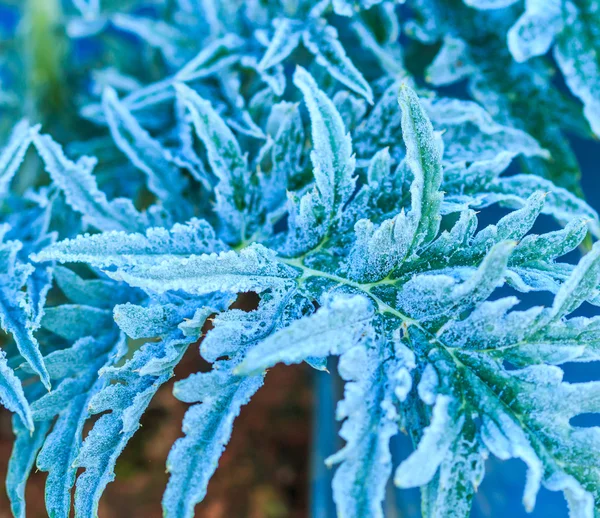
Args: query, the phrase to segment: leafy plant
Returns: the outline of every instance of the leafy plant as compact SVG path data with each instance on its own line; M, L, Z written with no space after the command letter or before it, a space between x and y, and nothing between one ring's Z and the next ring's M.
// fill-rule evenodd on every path
M12 413L16 440L6 479L14 517L25 516L25 480L34 466L48 473L45 502L50 517L69 517L73 486L75 516L96 517L101 494L114 477L115 465L156 391L169 380L188 347L197 347L213 369L175 382L174 395L190 405L166 464L170 478L162 501L165 517L191 517L204 495L240 410L261 387L268 367L305 362L324 371L333 355L346 388L336 412L345 446L325 461L335 467L333 494L339 517L381 517L388 480L401 488L421 487L423 516L468 516L488 456L521 459L528 468L522 504L533 510L540 486L564 492L572 517L593 517L600 504L598 427L580 428L569 423L578 414L599 412L600 383L564 383L562 363L598 361L600 318L576 316L581 304L600 305L600 244L586 245L600 235L598 215L580 196L578 163L564 133L598 134L596 14L595 2L520 3L508 0L411 0L405 8L388 1L104 2L79 0L63 5L29 0L22 8L3 6L21 20L18 31L6 28L5 78L18 62L27 64L26 103L17 102L18 81L0 92L9 119L30 118L15 124L0 155L0 325L8 333L0 363L0 398ZM389 440L405 431L416 449L396 467L392 465ZM421 75L435 87L466 79L468 88L453 99L424 89ZM547 292L554 298L545 306L521 305L514 293ZM574 97L552 81L547 51L554 42L554 57ZM239 293L258 293L259 307L249 312L231 307ZM536 222L542 213L559 223L549 232L538 232ZM505 210L492 225L481 220L498 214L491 205ZM43 52L48 38L61 46Z

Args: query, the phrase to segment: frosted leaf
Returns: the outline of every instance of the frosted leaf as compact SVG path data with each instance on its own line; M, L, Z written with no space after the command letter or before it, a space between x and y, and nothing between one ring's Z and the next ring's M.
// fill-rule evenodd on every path
M400 465L396 470L394 480L396 486L406 488L422 486L432 479L461 429L464 422L464 415L455 421L450 414L450 406L452 402L452 398L446 395L441 394L437 396L429 426L425 428L416 450L406 459Z
M414 179L411 188L411 211L407 214L412 230L411 242L408 252L417 250L421 246L433 240L438 232L440 221L439 208L444 195L439 190L443 176L443 172L441 163L442 151L441 139L433 130L432 126L420 103L414 91L404 84L400 89L398 101L402 110L402 134L407 150L406 161L413 174Z
M288 193L289 229L285 245L283 249L286 255L298 255L315 247L323 238L329 227L329 212L322 202L319 193L316 189L312 189L305 194L300 198L292 193Z
M334 105L318 87L311 75L299 66L294 73L294 83L302 92L311 117L313 148L311 152L311 159L313 166L313 173L320 198L332 217L337 216L354 190L355 181L354 172L355 161L352 152L351 140L345 129L341 118Z
M98 419L84 441L72 466L86 469L77 479L75 497L75 516L94 516L97 512L99 499L107 484L114 479L114 467L118 457L140 425L139 420L158 388L171 377L173 368L184 352L191 339L183 337L180 331L176 330L159 342L147 343L134 354L133 358L120 367L105 368L100 379L104 381L104 387L91 398L87 409L92 415L112 410ZM149 361L154 361L155 375L144 375L139 372ZM172 349L178 352L175 358L167 353ZM161 357L165 359L158 370Z
M563 15L561 2L557 0L525 0L525 11L511 28L508 33L508 46L513 57L519 62L524 62L532 57L546 54L554 41L555 36L563 29Z
M189 215L186 205L181 198L181 194L185 186L185 182L172 154L167 150L144 129L139 124L133 116L119 100L114 89L106 88L103 93L102 102L105 116L115 143L131 162L147 176L149 189L162 201L169 210L173 211L177 218L184 218Z
M370 302L360 295L351 297L337 297L330 300L313 315L300 319L270 336L250 350L243 362L236 370L240 373L250 373L266 369L280 362L288 364L299 363L309 357L322 357L332 354L339 354L361 341L368 332L368 324L374 314Z
M566 254L576 248L584 239L587 233L587 220L583 218L574 218L563 229L539 235L533 234L527 235L520 241L513 254L512 261L519 263L536 260L542 258L548 260L557 258Z
M406 162L413 175L413 181L410 188L411 198L411 210L406 214L402 211L396 217L383 221L377 229L370 220L361 220L355 225L356 241L349 257L350 274L358 279L379 280L405 261L417 255L420 247L429 243L436 237L441 219L439 211L443 196L439 189L442 180L441 143L439 136L435 134L429 120L423 110L415 93L408 87L404 85L400 89L399 102L402 109L402 129L407 151Z
M234 241L246 236L236 236L243 227L242 222L242 214L250 209L252 190L249 184L249 176L247 158L242 152L237 141L231 131L214 109L209 101L204 100L193 90L182 84L176 84L177 94L190 112L195 129L198 136L205 146L209 162L213 173L219 181L215 189L216 200L217 204L215 210L219 213L232 235Z
M377 280L383 278L406 256L410 246L410 235L407 237L407 228L410 228L411 221L402 213L393 219L385 220L379 227L375 228L372 222L366 219L359 220L354 227L356 239L349 259L351 277L359 279Z
M26 153L32 141L33 134L36 134L39 130L39 126L31 127L27 121L23 120L15 125L7 142L0 152L0 200L7 194L11 182L13 178L24 159Z
M427 364L421 376L421 378L417 387L417 391L420 398L425 404L431 405L435 403L437 396L437 388L439 381L438 376L434 368L431 364Z
M235 54L243 45L243 40L234 34L230 33L209 43L193 58L180 69L174 76L174 81L183 82L190 82L194 80L212 75L229 66L239 60L239 55ZM127 97L124 101L128 101L131 105L131 98ZM144 91L142 87L138 92ZM134 91L132 95L137 94Z
M158 264L148 266L142 265L126 267L106 273L113 279L123 281L133 286L162 293L168 290L183 290L190 294L201 295L216 291L234 292L259 291L273 287L280 287L297 276L297 272L292 268L277 261L275 254L260 245L253 245L244 249L238 254L232 251L194 256L187 258L172 257Z
M533 329L542 310L542 307L535 307L523 312L508 312L520 301L515 297L508 297L493 301L486 301L477 308L464 320L453 321L444 326L441 337L444 342L453 346L471 350L501 348L521 342Z
M369 114L359 125L356 129L353 143L359 157L366 157L370 160L374 153L387 146L397 146L401 129L401 112L398 108L398 92L401 83L394 82L384 91Z
M473 248L482 248L486 250L492 245L501 241L510 240L519 241L530 231L538 216L543 210L546 194L538 190L529 197L522 208L511 212L505 216L495 225L491 225L481 230L476 236L472 243Z
M325 67L330 74L336 79L355 92L362 96L371 104L373 103L373 94L371 88L360 72L354 65L347 55L343 47L339 41L337 32L335 28L329 25L323 20L315 20L310 22L302 35L304 44L309 51L315 55L318 64Z
M169 230L160 227L150 228L143 234L130 234L114 231L91 235L79 235L74 239L62 241L47 248L32 257L37 261L56 260L60 262L85 262L101 268L135 266L139 267L159 265L166 260L182 260L190 256L223 251L227 248L216 236L211 226L204 220L191 219L187 224L176 224Z
M23 245L18 241L10 241L4 243L0 242L0 328L12 335L19 351L42 381L46 387L50 388L50 380L36 339L33 333L38 326L37 322L32 319L32 310L25 292L22 290L33 270L31 265L24 265L17 261L17 254ZM14 407L19 399L18 407L24 408L23 397L20 393L20 385L6 364L1 368L4 372L3 379L5 404Z
M210 362L214 362L223 357L238 358L242 357L245 352L285 325L295 318L312 309L312 304L305 299L295 297L295 291L274 290L261 295L261 299L257 310L246 312L235 308L216 315L212 321L213 327L207 334L201 344L200 349L203 358ZM263 322L270 322L270 325L265 326Z
M566 12L563 30L557 38L557 43L554 49L554 56L569 88L584 104L584 114L595 134L600 136L600 65L597 58L598 36L594 27L588 28L588 23L595 23L593 17L598 15L579 11L573 2L567 1L563 8ZM592 4L589 9L597 11L597 5ZM591 18L588 22L587 17Z
M110 366L120 359L126 351L125 339L122 335L115 339L108 338L101 344L97 343L92 358L87 363L87 368L70 374L75 377L63 381L55 390L36 401L36 416L47 415L54 409L58 416L53 428L37 458L36 464L38 469L49 472L46 484L46 505L49 512L59 516L68 517L71 507L71 491L75 482L77 469L74 464L80 450L85 422L89 416L88 405L91 399L104 385L104 380L98 380L98 370L103 367Z
M431 245L428 249L430 254L448 258L456 247L461 248L467 247L471 242L476 231L478 222L474 211L466 210L461 212L459 218L449 231L443 231L435 241Z
M575 268L569 278L561 287L555 297L553 306L548 317L549 319L556 320L572 312L588 298L591 294L595 292L600 282L600 244L596 243L593 247L591 251L584 256Z
M580 198L572 194L565 189L558 187L548 180L532 175L517 174L509 177L500 177L488 185L488 194L474 193L468 195L467 205L476 208L485 207L498 202L510 207L521 207L527 199L537 191L547 192L542 213L553 216L557 221L565 225L575 217L584 217L588 219L588 226L594 235L600 235L600 226L597 212ZM448 201L454 200L450 193L447 197Z
M520 458L528 465L528 469L525 492L523 498L524 504L527 510L532 510L535 504L536 496L540 486L543 474L543 466L521 429L506 415L501 414L493 420L489 418L484 418L481 432L483 441L492 454L503 460L515 457Z
M286 18L279 18L274 21L275 31L271 40L262 58L258 64L258 68L264 71L280 63L288 57L295 49L299 44L302 35L301 24L293 20Z
M52 422L37 423L35 430L24 427L20 421L15 417L13 420L13 432L16 437L11 456L8 465L6 479L6 490L10 503L10 507L12 514L15 518L26 518L25 488L27 480L35 462L35 459L45 439Z
M364 24L357 20L350 25L358 37L362 46L367 50L370 51L377 60L382 69L386 71L388 75L399 79L403 79L409 75L404 66L403 51L401 46L397 41L393 40L385 45L381 45L377 40L375 36Z
M304 132L297 104L285 103L280 103L274 106L267 122L267 127L275 125L275 120L279 118L279 124L274 136L270 155L272 163L271 172L260 175L264 204L268 210L274 210L280 208L286 201L286 190L290 179L301 170L301 161L304 142Z
M92 172L97 162L95 158L83 156L76 162L72 162L65 156L61 147L47 135L35 135L32 140L44 163L46 169L55 185L63 191L68 204L75 210L80 213L95 227L101 230L115 230L138 231L146 227L143 216L137 212L130 200L122 198L118 198L109 202L104 194L98 187Z
M333 98L333 102L338 112L342 118L345 128L352 131L364 116L367 111L367 104L365 100L346 90L341 90L336 93Z
M133 291L125 285L119 285L107 279L90 279L84 280L72 271L65 267L59 266L55 266L53 273L54 281L69 300L76 304L88 305L103 309L112 309L115 304L121 304L130 301L139 301L142 295L140 292Z
M68 340L73 341L86 336L93 336L98 330L106 328L112 321L112 315L109 310L96 308L89 306L74 304L65 304L47 308L41 323L42 327Z
M484 301L493 291L497 287L503 283L508 259L515 246L515 242L505 241L497 244L491 249L476 271L462 283L457 283L455 279L446 275L433 275L429 274L417 275L405 284L399 292L397 302L400 308L414 318L432 325L436 322L452 318Z
M181 43L185 41L185 35L175 27L163 21L153 19L141 16L132 16L120 13L117 13L111 16L110 20L113 25L120 30L137 36L150 46L159 49L167 61L174 65L180 64L183 59L182 53L180 49Z
M344 447L325 461L328 466L338 463L333 482L334 499L339 513L354 518L365 516L383 517L382 503L384 498L386 485L392 469L389 439L398 432L398 416L393 402L397 392L404 388L398 373L404 372L409 376L408 372L415 364L410 351L402 353L402 345L398 343L399 351L398 358L388 357L390 351L384 337L378 337L344 351L340 359L339 368L341 377L345 380L344 397L338 404L336 414L337 420L344 420L339 434L346 442Z
M573 477L557 471L548 479L545 484L548 489L555 491L563 491L568 504L570 517L575 518L586 518L594 516L594 499L593 495L583 489L583 487Z
M25 396L21 382L7 363L6 355L4 351L0 351L0 403L8 410L15 413L20 421L20 426L24 427L30 432L34 429L34 425L30 406Z
M163 510L166 515L179 518L193 518L195 505L204 498L209 480L217 466L218 460L231 435L234 420L240 412L241 406L245 405L264 382L262 376L238 378L227 372L215 371L209 373L195 374L185 380L177 382L173 391L177 398L187 402L202 402L191 407L184 416L183 429L185 436L174 443L167 460L167 471L169 475L169 482L163 497Z
M450 84L464 79L472 75L477 70L469 58L468 44L463 40L450 35L445 35L441 49L433 61L428 67L426 71L426 78L429 83L436 86L440 86Z

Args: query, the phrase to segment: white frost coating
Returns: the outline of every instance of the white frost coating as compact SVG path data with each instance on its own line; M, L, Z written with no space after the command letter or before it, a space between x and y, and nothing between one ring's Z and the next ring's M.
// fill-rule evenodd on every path
M469 59L468 52L468 47L465 41L450 35L445 35L441 49L433 61L426 70L426 78L427 82L435 86L441 86L453 83L461 80L469 76L477 70Z
M349 297L336 297L330 300L315 313L294 322L270 336L250 350L245 359L238 369L239 373L248 373L266 369L280 362L288 364L299 363L309 356L322 357L332 354L341 354L364 339L369 333L369 323L373 315L373 307L365 297L356 295Z
M131 286L138 287L161 293L170 290L182 290L195 295L207 294L216 291L222 291L234 293L263 290L274 287L280 287L287 280L294 279L298 274L294 269L278 262L275 253L259 245L252 245L237 253L233 251L201 255L184 258L173 257L158 264L147 267L132 267L106 272L112 279L126 282Z
M432 364L427 364L417 387L418 394L421 400L428 405L431 405L435 403L437 395L437 390L439 379L436 371Z
M441 274L427 274L417 275L403 285L399 292L397 301L399 306L413 318L425 321L434 321L438 319L449 319L458 315L463 311L484 302L493 291L504 282L506 267L511 253L516 243L512 241L503 241L493 246L477 269L463 282L457 282L456 278Z
M428 483L433 477L460 431L464 422L464 416L459 417L456 421L450 416L449 407L452 401L450 396L439 394L432 413L431 423L425 430L416 450L397 468L394 479L395 485L402 488L418 487Z
M28 121L24 120L16 124L12 131L8 141L0 153L0 198L6 195L11 181L24 159L26 153L32 141L33 135L38 133L40 126L30 127Z
M598 61L598 52L596 40L593 36L589 36L590 32L594 33L598 29L589 26L585 20L586 16L591 17L591 14L580 12L573 2L566 1L563 9L567 12L563 31L557 38L557 43L554 49L554 56L559 67L571 92L578 97L584 104L584 114L595 134L600 136L600 65ZM595 16L597 17L598 6L594 2Z
M224 251L226 247L216 236L212 228L206 221L193 218L185 224L176 224L169 230L159 227L146 229L145 234L114 231L91 235L87 234L78 236L74 239L68 239L54 244L31 257L35 261L56 260L62 262L85 262L96 267L105 268L112 266L123 267L158 265L166 260L182 259L194 255Z
M520 0L463 0L465 4L471 7L482 10L491 10L504 8L514 4Z
M346 132L343 122L333 103L317 86L316 82L308 72L301 67L297 67L294 76L294 84L301 90L310 114L313 144L314 148L311 152L311 159L313 166L315 180L322 202L334 218L348 200L354 189L356 180L354 176L355 161L352 151L352 146L350 137Z
M302 33L300 29L300 25L294 21L286 18L279 18L274 21L275 28L275 32L262 58L258 64L258 69L264 71L280 63L290 55L299 44Z
M568 279L561 287L555 297L554 302L548 317L551 320L557 320L577 309L586 299L596 292L597 287L600 281L600 243L596 242L589 253L585 255L573 271Z
M559 0L526 0L525 11L508 32L508 46L512 55L517 62L524 62L532 57L544 55L550 49L555 37L563 28L562 6L563 2Z
M523 497L523 503L527 511L533 510L544 472L544 466L533 449L523 430L506 414L501 413L492 420L489 416L484 416L481 434L484 443L491 453L503 461L512 458L519 458L525 462L528 468L525 489Z
M586 491L575 478L562 472L555 472L545 482L545 486L552 491L563 491L568 504L570 518L594 518L594 498L592 494Z
M338 38L337 30L333 27L326 24L324 20L314 20L308 26L303 33L303 41L305 46L311 53L315 55L317 63L326 68L331 75L349 88L365 98L371 104L373 104L373 94L369 84L347 56L345 51Z

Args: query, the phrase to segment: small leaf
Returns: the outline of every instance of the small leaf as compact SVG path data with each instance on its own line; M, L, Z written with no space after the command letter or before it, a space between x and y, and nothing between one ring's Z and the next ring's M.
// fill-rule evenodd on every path
M303 33L303 41L305 46L311 53L315 55L318 64L325 67L332 76L349 88L365 98L371 104L373 104L373 94L371 88L360 72L348 57L343 47L339 41L337 32L335 28L325 23L324 20L315 20L310 23Z

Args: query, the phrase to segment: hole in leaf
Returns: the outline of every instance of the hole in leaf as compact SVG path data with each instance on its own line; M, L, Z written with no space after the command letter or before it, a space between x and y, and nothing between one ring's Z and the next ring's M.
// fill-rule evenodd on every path
M576 416L570 419L570 424L575 427L584 428L596 427L600 426L600 414L596 413L584 413Z
M598 374L600 367L600 362L597 361L593 362L572 362L566 363L560 366L563 370L564 373L563 380L570 383L579 383L599 380L598 379Z
M255 292L246 292L244 293L240 293L234 303L230 307L229 309L238 309L247 312L255 311L258 307L260 302L260 296Z

